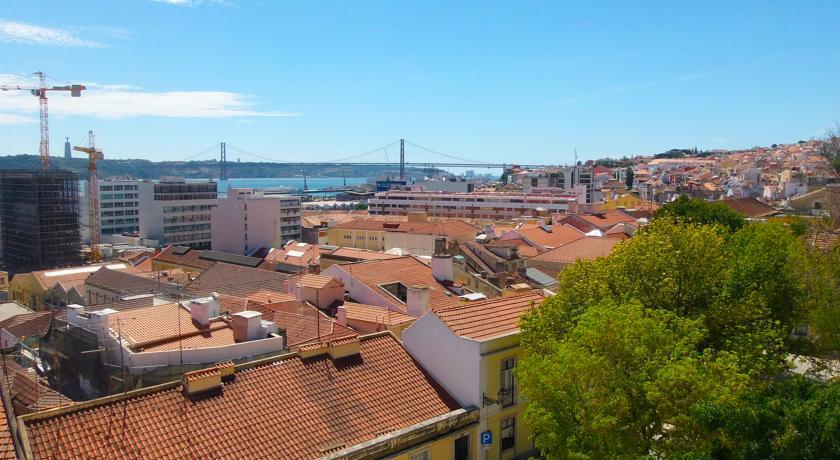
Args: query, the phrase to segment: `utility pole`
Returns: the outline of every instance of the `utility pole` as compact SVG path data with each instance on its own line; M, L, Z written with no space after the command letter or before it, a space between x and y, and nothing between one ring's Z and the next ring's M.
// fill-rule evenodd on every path
M403 180L405 179L405 155L404 146L405 142L403 138L400 141L400 179Z

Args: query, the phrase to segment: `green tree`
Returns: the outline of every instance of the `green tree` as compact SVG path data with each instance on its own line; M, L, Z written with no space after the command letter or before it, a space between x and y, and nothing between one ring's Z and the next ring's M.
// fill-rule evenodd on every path
M368 209L368 205L369 204L360 202L361 203L357 203L354 207L355 210L366 210Z
M625 176L625 180L626 186L629 190L633 188L634 180L634 172L631 166L627 166Z
M815 293L810 283L837 285L823 263L817 267L797 238L779 224L752 224L731 232L732 219L710 219L714 225L704 225L661 215L632 239L618 244L610 257L576 263L561 272L556 294L526 315L521 322L524 357L518 368L523 393L530 399L527 418L536 432L536 444L550 457L567 458L714 456L716 452L738 452L743 441L713 414L743 414L756 410L751 395L763 395L770 381L788 367L786 341L793 328L813 316L814 307L837 293L827 288ZM718 209L703 216L718 216Z
M657 211L654 217L672 217L679 218L691 223L706 224L719 224L724 226L731 232L737 231L746 224L744 217L721 203L692 198L682 195L674 201L663 206Z

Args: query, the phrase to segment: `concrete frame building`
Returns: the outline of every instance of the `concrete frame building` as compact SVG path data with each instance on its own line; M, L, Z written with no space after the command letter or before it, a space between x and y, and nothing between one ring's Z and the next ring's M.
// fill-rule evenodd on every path
M539 194L500 192L463 193L453 192L431 192L392 190L377 193L368 203L370 215L406 215L411 212L424 212L430 217L443 217L502 220L518 218L527 215L533 215L538 208L542 208L546 213L570 213L577 212L578 199L574 196L564 193L543 193Z
M53 267L78 265L82 262L79 211L79 183L77 174L63 170L1 170L0 175L0 260L5 269L13 273L25 272Z
M211 181L203 182L186 182L183 178L173 177L163 177L158 183L146 182L139 183L140 222L139 229L141 238L157 240L161 246L174 245L187 246L194 249L209 249L211 244L211 213L217 202L217 184Z
M272 248L280 248L289 241L301 239L301 200L298 196L267 194L263 191L247 188L230 188L226 197L218 200L218 206L212 210L212 246L214 250L246 255L261 247Z

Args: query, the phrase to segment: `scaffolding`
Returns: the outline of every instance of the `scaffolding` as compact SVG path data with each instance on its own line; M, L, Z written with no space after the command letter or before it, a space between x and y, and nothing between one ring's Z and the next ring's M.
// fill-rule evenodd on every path
M18 273L56 267L79 265L83 263L79 219L79 183L77 174L63 170L0 170L0 245L2 252L1 267L13 273Z

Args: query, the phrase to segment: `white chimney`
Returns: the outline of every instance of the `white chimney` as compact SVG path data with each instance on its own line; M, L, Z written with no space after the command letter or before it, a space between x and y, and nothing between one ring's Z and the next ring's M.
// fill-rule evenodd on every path
M336 316L337 322L343 326L347 326L347 311L345 305L340 305L342 306L338 306Z
M209 325L211 319L219 315L219 301L212 297L196 299L189 301L189 307L192 319L197 323L204 326Z
M80 305L76 304L72 304L67 306L67 315L68 323L72 325L79 325L79 314L84 311L84 307Z
M433 255L432 258L431 268L433 277L439 282L450 282L454 280L453 273L452 259L451 255Z
M234 335L234 339L238 342L242 342L259 339L261 330L262 314L259 312L246 310L232 315L232 320L231 325Z
M429 290L428 286L413 285L408 287L407 292L406 310L409 315L419 317L423 315L428 310L429 300Z

